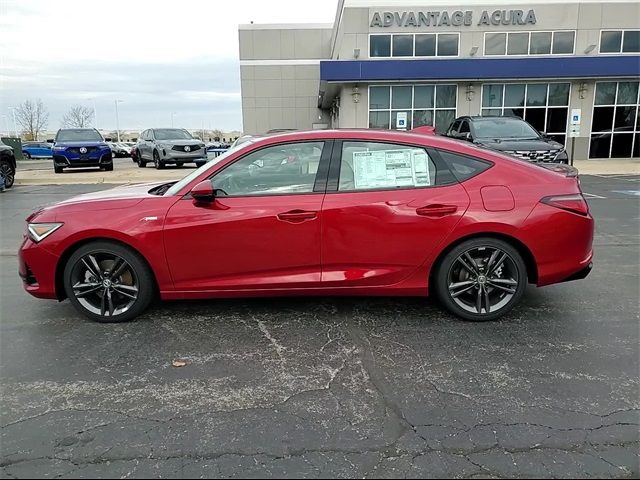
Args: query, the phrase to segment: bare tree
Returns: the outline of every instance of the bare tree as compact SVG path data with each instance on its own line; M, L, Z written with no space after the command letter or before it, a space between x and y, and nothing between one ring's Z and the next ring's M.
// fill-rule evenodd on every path
M35 101L27 100L16 108L15 112L16 116L16 120L22 128L23 132L33 140L38 140L39 133L45 129L48 123L49 115L41 99Z
M214 129L212 132L213 136L215 141L219 142L222 140L223 136L224 135L222 131L218 129Z
M92 122L94 113L93 109L80 105L76 105L71 108L64 116L62 120L62 126L69 128L86 128L90 126Z

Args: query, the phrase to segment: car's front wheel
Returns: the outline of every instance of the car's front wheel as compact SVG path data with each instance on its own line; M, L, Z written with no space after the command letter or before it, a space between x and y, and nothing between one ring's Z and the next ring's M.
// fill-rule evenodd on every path
M162 169L164 168L164 164L161 161L158 152L154 150L153 155L153 159L155 168L158 169Z
M494 320L510 311L520 300L526 287L527 279L526 265L518 251L508 243L498 239L487 237L465 241L448 252L439 264L434 277L436 294L448 310L465 320L480 321Z
M30 153L28 152L23 152L26 159L30 159L32 158Z
M0 160L0 171L5 180L5 187L10 188L13 186L15 178L15 171L13 167L8 160Z
M67 296L77 310L93 320L104 323L129 321L142 313L149 305L154 298L155 284L152 272L146 263L137 253L125 246L110 241L96 241L84 245L73 253L64 268L64 287Z

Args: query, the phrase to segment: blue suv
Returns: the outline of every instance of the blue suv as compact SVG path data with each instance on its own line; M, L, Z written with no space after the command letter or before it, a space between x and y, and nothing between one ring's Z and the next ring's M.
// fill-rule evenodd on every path
M106 171L113 171L113 160L111 150L100 133L96 129L88 128L75 128L73 129L61 129L57 132L53 148L53 160L55 173L62 173L65 168L74 168L97 167Z

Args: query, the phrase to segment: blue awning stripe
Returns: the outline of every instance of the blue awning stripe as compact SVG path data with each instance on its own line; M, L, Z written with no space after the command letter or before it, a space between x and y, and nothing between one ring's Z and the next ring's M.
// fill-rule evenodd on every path
M614 55L608 56L540 57L516 58L474 58L452 59L378 60L329 60L320 62L320 70L321 80L331 82L348 82L392 80L475 80L498 79L532 79L622 77L640 77L640 55Z

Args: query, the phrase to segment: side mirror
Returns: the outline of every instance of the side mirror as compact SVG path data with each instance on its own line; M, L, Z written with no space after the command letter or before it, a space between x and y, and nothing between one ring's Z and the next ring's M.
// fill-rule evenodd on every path
M190 193L195 203L212 203L215 199L215 191L212 184L211 180L206 180L199 183L192 189Z
M104 139L106 143L107 142L112 142L112 138L107 137L107 138Z

